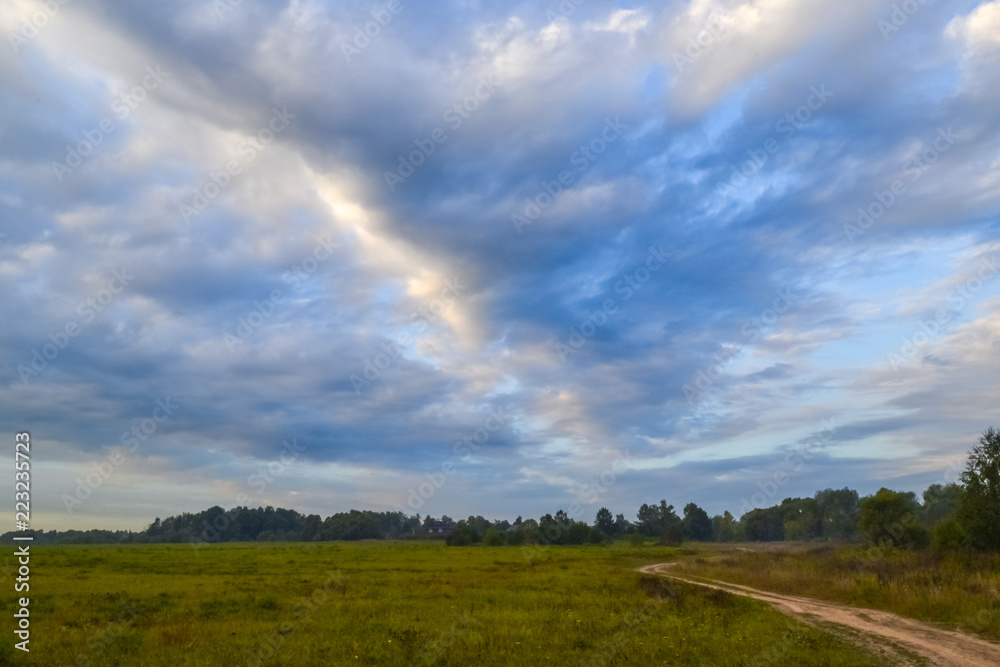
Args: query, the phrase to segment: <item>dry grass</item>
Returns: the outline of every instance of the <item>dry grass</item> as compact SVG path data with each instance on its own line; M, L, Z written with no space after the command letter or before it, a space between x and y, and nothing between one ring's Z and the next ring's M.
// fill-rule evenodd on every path
M685 559L677 565L679 571L782 593L805 596L885 610L993 639L1000 639L1000 555L949 552L862 548L858 546L810 545L744 545L723 550L708 545L697 557Z

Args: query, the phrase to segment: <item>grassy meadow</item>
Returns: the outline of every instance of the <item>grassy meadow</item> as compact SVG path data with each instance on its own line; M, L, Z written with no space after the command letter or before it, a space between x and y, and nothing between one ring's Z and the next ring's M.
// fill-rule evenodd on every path
M519 547L447 547L438 542L238 543L193 547L189 545L57 545L32 548L30 655L14 649L10 631L0 637L0 664L59 666L156 666L461 665L877 665L888 664L819 630L809 628L749 599L642 575L634 567L684 556L684 550L618 545L542 548L528 561ZM14 609L13 583L8 572L2 600L6 609Z
M863 607L880 609L994 640L1000 640L1000 555L962 551L904 550L894 548L773 543L724 548L717 545L705 545L701 553L693 557L681 559L675 567L678 574L695 575L754 587L759 589L827 600Z

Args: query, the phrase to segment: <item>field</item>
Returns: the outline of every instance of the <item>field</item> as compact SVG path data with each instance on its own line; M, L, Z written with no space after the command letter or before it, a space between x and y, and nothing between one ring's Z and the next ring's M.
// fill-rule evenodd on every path
M244 543L213 545L49 546L32 548L30 655L14 649L9 630L0 638L0 664L178 667L184 665L513 665L880 665L886 663L823 632L792 621L760 602L636 573L637 566L683 557L684 551L659 547L602 546L542 548L529 561L518 547L451 548L432 542L299 543ZM13 581L5 578L3 608L14 609Z
M782 593L829 600L861 607L880 609L994 640L1000 640L1000 555L962 552L911 551L888 548L873 549L857 546L819 546L778 544L756 545L729 548L721 552L719 545L705 545L703 554L682 560L675 566L678 574L696 575Z

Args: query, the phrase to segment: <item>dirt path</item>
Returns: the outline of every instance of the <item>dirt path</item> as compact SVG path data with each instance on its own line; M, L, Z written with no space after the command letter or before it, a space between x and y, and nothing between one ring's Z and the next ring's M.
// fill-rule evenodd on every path
M940 666L997 667L1000 663L1000 645L955 631L949 631L884 611L856 608L830 602L763 591L740 585L708 580L702 581L670 573L671 562L640 567L641 572L670 578L764 601L779 611L811 625L827 622L843 626L862 633L860 637L851 632L844 638L884 654L886 649L867 637L875 637L887 640L889 644L926 659L932 665ZM922 664L906 658L905 653L891 655L907 664Z

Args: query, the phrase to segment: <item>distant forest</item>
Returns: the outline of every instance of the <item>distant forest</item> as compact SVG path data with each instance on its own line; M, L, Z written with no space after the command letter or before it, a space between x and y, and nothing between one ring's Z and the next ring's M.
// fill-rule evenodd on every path
M728 512L713 517L693 502L685 505L680 515L665 501L641 505L633 521L602 506L592 524L572 519L562 510L535 519L489 520L477 515L463 519L353 510L324 518L287 509L238 507L228 510L215 506L204 511L155 520L145 531L71 530L6 533L3 538L33 533L36 543L191 543L196 546L209 543L252 541L308 541L439 538L456 547L483 544L487 546L574 545L624 539L643 544L652 538L666 545L679 545L684 541L719 542L805 540L854 541L907 548L971 548L1000 551L1000 433L990 427L971 451L959 483L932 485L923 492L921 504L914 492L898 492L883 488L873 495L862 497L853 489L824 489L810 498L787 498L775 506L748 510L738 519Z

